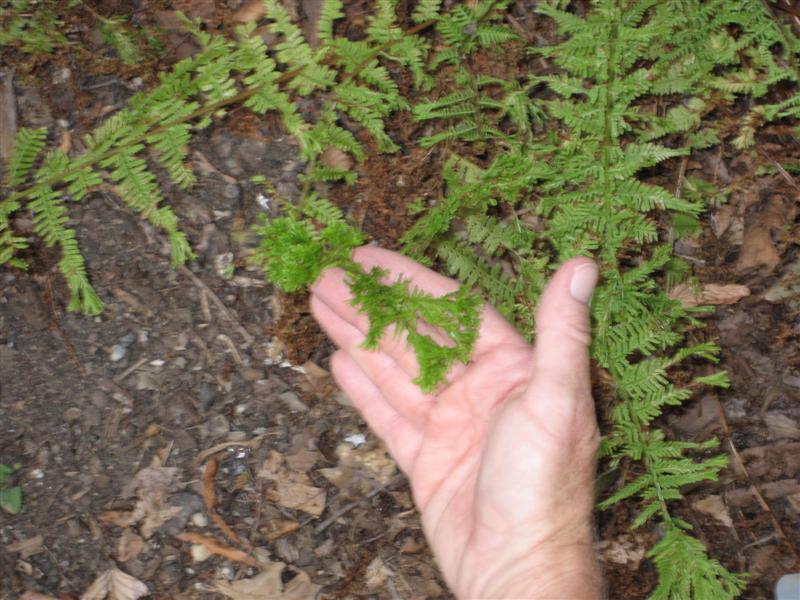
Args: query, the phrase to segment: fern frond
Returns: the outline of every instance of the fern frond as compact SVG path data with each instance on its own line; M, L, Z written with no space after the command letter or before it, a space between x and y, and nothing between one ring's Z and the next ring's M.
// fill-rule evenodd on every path
M39 156L45 145L47 134L46 128L33 129L27 128L19 128L14 141L13 153L8 165L7 182L8 187L16 187L22 185L26 180L34 163Z

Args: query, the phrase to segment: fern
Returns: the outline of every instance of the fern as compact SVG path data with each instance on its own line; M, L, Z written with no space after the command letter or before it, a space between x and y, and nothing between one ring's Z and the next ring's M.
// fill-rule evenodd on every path
M421 0L414 5L411 30L401 28L395 0L376 0L362 31L336 36L336 22L344 16L342 0L323 2L316 45L310 45L279 0L264 0L266 26L277 42L267 47L252 23L238 27L231 38L205 32L198 22L185 21L202 50L161 75L158 87L139 94L87 136L83 153L46 152L46 130L21 129L0 202L0 264L25 267L18 253L28 242L12 232L13 215L21 210L33 211L36 235L61 249L60 269L73 296L69 307L94 314L103 306L91 286L69 219L67 200L81 201L102 184L111 184L128 206L168 235L175 265L191 258L191 249L163 192L157 172L184 189L196 183L186 158L194 134L223 118L228 106L240 104L258 114L273 112L298 143L305 164L302 198L281 217L260 224L261 244L252 257L272 282L290 292L305 289L329 265L344 269L357 304L371 322L365 345L373 349L392 326L417 353L423 390L435 389L452 363L467 360L476 336L480 298L466 290L477 287L530 339L537 300L551 271L573 255L593 255L602 268L602 281L592 303L593 359L613 380L611 423L601 449L611 465L631 464L630 474L599 505L633 501L640 507L632 526L659 523L661 539L648 553L660 575L653 598L720 600L737 596L745 582L711 558L672 509L686 485L715 479L725 461L711 453L716 442L689 443L670 439L656 426L663 412L688 400L697 386L729 386L725 372L697 377L680 386L671 374L692 358L716 363L718 350L712 343L687 344L687 333L701 327L702 309L686 309L662 289L691 277L690 266L674 256L657 223L671 222L671 236L692 235L707 205L724 201L724 193L699 180L686 177L677 193L654 184L648 174L725 141L742 148L752 144L764 122L800 119L796 37L772 16L768 2L717 0L595 0L578 15L566 0L537 3L538 17L557 24L559 44L529 50L548 66L527 77L486 71L487 57L520 55L522 42L504 20L505 1L479 0L442 10L440 0ZM459 291L437 299L421 293L405 281L389 282L381 270L365 271L349 255L365 239L332 203L320 198L321 182L357 180L356 170L332 166L325 155L334 148L361 162L374 150L392 153L400 148L385 127L390 115L407 110L433 131L416 142L444 157L442 196L433 198L401 240L408 254L432 266L436 261L465 284ZM0 44L43 44L39 32L59 27L55 17L27 23L11 17L0 22ZM733 126L708 115L740 109L746 99L750 111ZM441 329L453 344L440 345L419 331L421 321ZM410 99L402 96L399 74L408 74L415 85ZM311 99L321 107L315 115L297 110L300 99ZM18 14L33 5L26 0L5 1ZM778 84L790 92L777 102L770 93ZM135 37L116 49L120 57L137 44Z
M307 287L317 279L323 269L335 266L344 269L353 295L353 302L370 319L364 345L368 349L376 349L380 340L392 325L395 335L404 335L419 360L420 374L415 381L424 391L431 391L442 381L447 370L456 361L467 362L474 346L482 300L465 287L441 297L434 297L411 287L410 281L402 280L389 284L383 282L387 273L377 268L367 271L350 258L351 251L364 242L363 234L346 223L339 209L326 200L311 196L305 203L301 214L294 211L288 215L263 224L259 230L263 242L251 260L263 268L267 278L287 291L296 291ZM436 327L454 341L453 345L440 344L419 329L420 322Z

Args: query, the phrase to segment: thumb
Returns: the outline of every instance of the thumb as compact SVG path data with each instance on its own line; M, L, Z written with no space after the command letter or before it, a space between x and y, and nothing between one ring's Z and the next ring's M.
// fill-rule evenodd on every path
M589 388L589 356L588 349L590 342L589 302L598 278L598 267L589 259L581 257L570 260L559 269L547 286L540 300L536 317L536 336L534 358L534 367L537 372L546 373L557 381L577 383L581 387Z

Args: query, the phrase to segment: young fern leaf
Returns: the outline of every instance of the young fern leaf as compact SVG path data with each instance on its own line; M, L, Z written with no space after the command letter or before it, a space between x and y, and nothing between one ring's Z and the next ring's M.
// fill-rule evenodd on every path
M368 318L370 324L364 344L366 349L375 349L391 325L395 335L404 337L418 359L421 374L414 380L424 391L431 391L441 384L448 369L456 362L468 362L477 336L482 300L465 287L441 297L434 297L415 288L407 280L385 283L386 272L376 268L368 272L351 258L352 250L363 243L363 235L345 222L340 210L326 200L313 196L306 200L302 211L303 221L297 213L267 222L258 229L263 241L251 260L263 268L267 278L287 292L299 291L311 285L325 268L335 266L344 270L353 296L353 302ZM439 343L418 327L422 322L439 329L452 341L452 345Z

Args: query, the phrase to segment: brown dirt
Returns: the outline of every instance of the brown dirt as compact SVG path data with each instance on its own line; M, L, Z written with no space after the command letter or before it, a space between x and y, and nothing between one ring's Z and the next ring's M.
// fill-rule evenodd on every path
M425 542L405 482L324 371L331 347L309 316L305 297L282 295L263 285L244 259L252 242L248 229L260 211L251 175L268 173L282 197L297 197L298 149L271 123L236 111L195 144L203 159L200 184L190 193L173 190L169 198L200 257L187 270L171 270L164 241L106 192L71 208L72 222L106 310L98 319L68 313L55 253L37 246L29 253L31 272L0 271L0 463L23 464L15 479L24 489L24 511L15 517L0 513L0 600L11 600L27 590L76 599L100 573L115 565L148 585L153 598L217 599L212 582L252 576L254 568L219 556L195 561L181 533L202 534L237 549L259 548L295 569L283 571L284 584L301 573L323 589L325 598L449 598ZM710 223L728 223L715 231L707 224L700 240L679 245L702 282L748 284L751 296L708 317L710 333L719 337L732 389L704 396L663 423L669 434L687 440L717 435L732 464L718 481L690 489L678 512L728 568L753 574L745 599L769 598L777 576L798 570L800 397L800 256L798 252L797 183L789 177L755 177L757 166L800 154L796 139L777 129L766 133L753 155L713 154L688 165L687 174L708 175L735 187L729 204L712 210ZM96 41L90 16L76 8L67 19L75 47L48 58L24 58L4 49L0 58L16 61L17 100L22 125L49 124L64 118L76 137L97 124L103 112L123 105L137 76L147 85L156 66L173 59L182 42L166 36L167 54L135 67L123 67ZM419 125L400 114L390 127L406 150L396 157L377 157L358 167L360 180L353 188L332 187L329 194L376 242L391 248L413 220L406 207L417 197L437 197L442 156L405 143L419 134ZM656 530L629 531L636 506L624 505L598 515L598 535L611 598L643 599L657 581L653 567L640 553L659 538ZM135 23L151 26L170 2L142 0L135 7L123 2L92 3L100 14L129 14ZM181 3L181 7L211 12L213 25L225 26L238 1ZM517 25L534 36L552 35L524 10L516 11ZM773 268L741 262L743 251L753 257L778 256ZM239 278L222 278L219 261L232 257ZM715 512L695 508L711 496L720 496ZM215 479L203 476L209 460L219 464ZM345 439L358 433L367 436L358 449ZM680 164L658 176L675 182ZM147 514L139 519L130 512L139 506ZM53 77L69 67L67 81ZM597 380L598 398L608 386Z

